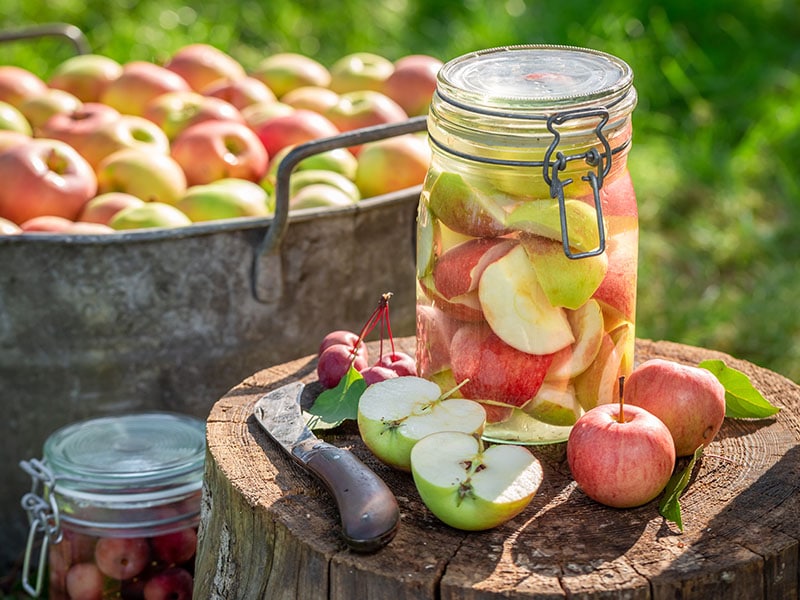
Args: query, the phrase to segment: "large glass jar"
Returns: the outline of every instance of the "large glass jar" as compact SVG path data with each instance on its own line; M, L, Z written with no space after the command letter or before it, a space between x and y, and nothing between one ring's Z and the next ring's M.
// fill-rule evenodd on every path
M620 59L602 52L565 46L528 45L491 49L459 57L443 65L428 116L428 130L433 156L419 204L417 242L417 363L421 375L440 384L445 391L461 384L456 394L482 402L489 420L483 437L492 441L536 444L564 441L578 416L595 405L618 400L620 376L628 376L633 364L638 238L637 204L626 162L631 140L631 113L637 101L631 68Z
M24 496L22 502L29 515L31 526L23 571L23 585L30 595L37 596L44 587L44 573L49 572L49 596L50 600L86 598L191 598L200 509L205 451L205 423L192 417L164 412L148 412L87 420L63 427L49 436L44 444L42 460L23 461L22 466L33 478L33 490ZM42 541L37 575L33 584L31 554L38 541Z

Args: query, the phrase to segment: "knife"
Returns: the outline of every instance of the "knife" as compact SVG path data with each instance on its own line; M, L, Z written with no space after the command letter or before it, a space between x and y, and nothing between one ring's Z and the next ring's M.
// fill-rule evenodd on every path
M305 385L301 382L293 382L271 391L259 398L254 407L254 416L266 433L286 451L295 461L318 477L334 497L340 516L343 537L348 546L356 552L374 552L390 542L398 529L400 513L395 496L385 483L368 467L350 452L318 439L307 426L301 411L300 398Z

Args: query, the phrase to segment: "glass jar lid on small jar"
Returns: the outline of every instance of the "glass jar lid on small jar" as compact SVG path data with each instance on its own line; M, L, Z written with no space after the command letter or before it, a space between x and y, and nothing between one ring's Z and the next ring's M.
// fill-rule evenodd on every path
M21 466L33 479L32 491L23 496L22 505L28 514L30 527L23 569L23 585L28 593L37 596L41 591L48 549L52 552L66 536L79 536L96 544L98 540L122 538L147 540L198 527L205 453L205 423L193 417L165 412L145 412L118 416L96 418L67 425L51 434L44 443L42 460L34 459L22 462ZM43 539L35 587L30 584L31 554L38 535ZM94 562L90 556L80 559ZM57 565L66 569L72 565Z

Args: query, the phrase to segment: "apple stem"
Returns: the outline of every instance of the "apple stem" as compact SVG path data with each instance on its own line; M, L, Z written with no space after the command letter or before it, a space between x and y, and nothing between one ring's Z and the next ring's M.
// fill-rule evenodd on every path
M470 381L467 377L459 383L454 387L445 393L440 397L440 400L445 400Z
M618 422L623 423L625 422L624 415L624 375L619 378L619 407Z
M364 338L371 333L378 324L380 324L380 332L379 361L384 355L384 331L388 337L391 349L391 357L396 356L393 335L391 329L389 311L389 300L393 296L393 292L386 292L381 295L377 306L359 333L358 339L354 346L357 348Z

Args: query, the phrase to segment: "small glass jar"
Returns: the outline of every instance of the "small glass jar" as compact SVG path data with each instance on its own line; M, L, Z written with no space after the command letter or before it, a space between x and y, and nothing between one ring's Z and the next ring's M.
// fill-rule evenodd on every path
M38 597L44 586L44 574L49 563L49 599L159 597L180 599L191 598L205 454L205 423L192 417L164 412L148 412L82 421L61 428L48 437L43 448L43 460L22 461L21 466L33 478L33 490L21 499L31 522L23 569L23 586L30 595ZM30 584L31 554L38 543L37 536L42 537L36 584Z
M638 244L638 210L627 162L636 96L631 68L618 58L602 52L566 46L530 45L490 49L458 57L441 67L427 122L433 156L420 200L417 231L417 363L421 375L438 383L446 391L460 385L455 395L479 400L487 410L486 440L532 444L563 442L580 414L598 404L618 401L619 378L629 374L633 364Z

